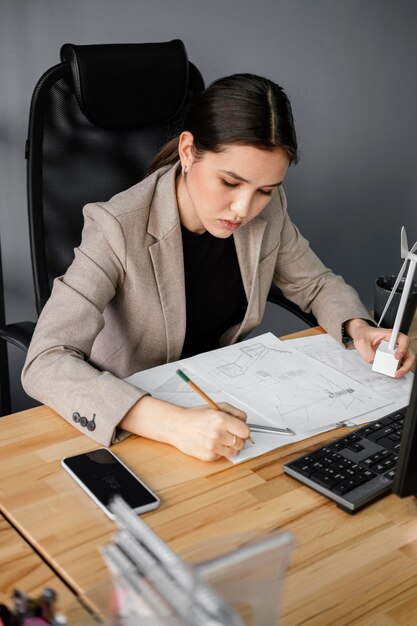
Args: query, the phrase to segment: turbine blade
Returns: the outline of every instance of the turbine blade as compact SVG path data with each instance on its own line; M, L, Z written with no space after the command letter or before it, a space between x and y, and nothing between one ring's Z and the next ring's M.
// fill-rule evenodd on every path
M406 257L408 253L408 242L406 232L404 226L403 226L401 230L401 258L406 258Z
M385 306L378 322L377 327L379 327L386 313L393 298L397 288L400 283L400 282L405 271L408 260L409 259L406 259L403 264L401 268L395 283L392 289L389 297Z

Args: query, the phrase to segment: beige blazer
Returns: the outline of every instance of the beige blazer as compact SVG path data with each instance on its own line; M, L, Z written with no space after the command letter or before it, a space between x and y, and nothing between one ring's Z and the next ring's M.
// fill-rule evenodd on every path
M75 251L75 259L65 275L55 280L52 294L39 319L22 374L23 386L28 394L53 408L77 428L101 444L108 445L127 435L116 427L126 413L146 392L122 380L134 372L179 359L184 341L186 325L184 274L181 232L175 189L176 166L162 168L135 186L117 195L107 202L90 204L84 208L85 223L80 246ZM284 191L279 189L259 216L233 233L248 306L242 324L229 329L221 338L221 346L241 340L261 322L270 285L273 280L288 297L306 311L312 311L322 326L340 341L342 323L353 317L371 319L355 291L323 265L288 217Z

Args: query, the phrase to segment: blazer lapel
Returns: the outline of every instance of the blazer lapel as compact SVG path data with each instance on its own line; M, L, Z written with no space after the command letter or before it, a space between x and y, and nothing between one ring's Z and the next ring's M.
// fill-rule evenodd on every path
M165 320L167 348L167 362L172 362L180 358L186 331L186 315L184 269L181 230L177 206L175 188L175 179L177 167L175 166L164 172L158 181L152 201L148 226L148 231L157 241L149 248L162 307Z

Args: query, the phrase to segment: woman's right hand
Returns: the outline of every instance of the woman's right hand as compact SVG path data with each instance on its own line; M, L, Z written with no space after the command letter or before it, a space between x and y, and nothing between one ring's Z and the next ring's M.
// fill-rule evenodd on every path
M246 414L242 411L227 403L219 403L221 410L216 410L207 405L184 409L184 413L174 427L175 433L175 445L178 449L187 454L205 461L212 461L224 456L235 456L244 446L246 441L250 436L250 431L246 423Z
M180 407L149 396L144 396L136 403L119 424L121 428L136 434L172 445L189 455L205 461L212 461L224 456L235 456L244 446L245 442L250 436L250 431L246 423L246 413L226 403L219 403L221 410L216 410L207 405L203 405L191 408Z

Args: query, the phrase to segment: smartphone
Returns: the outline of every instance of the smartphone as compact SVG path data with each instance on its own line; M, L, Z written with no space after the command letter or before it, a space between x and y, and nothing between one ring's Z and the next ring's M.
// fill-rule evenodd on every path
M115 495L120 495L131 508L137 513L143 513L157 508L160 504L159 498L114 454L106 448L102 448L90 452L63 458L61 463L64 468L78 483L102 510L113 520L114 516L109 508L109 503Z

